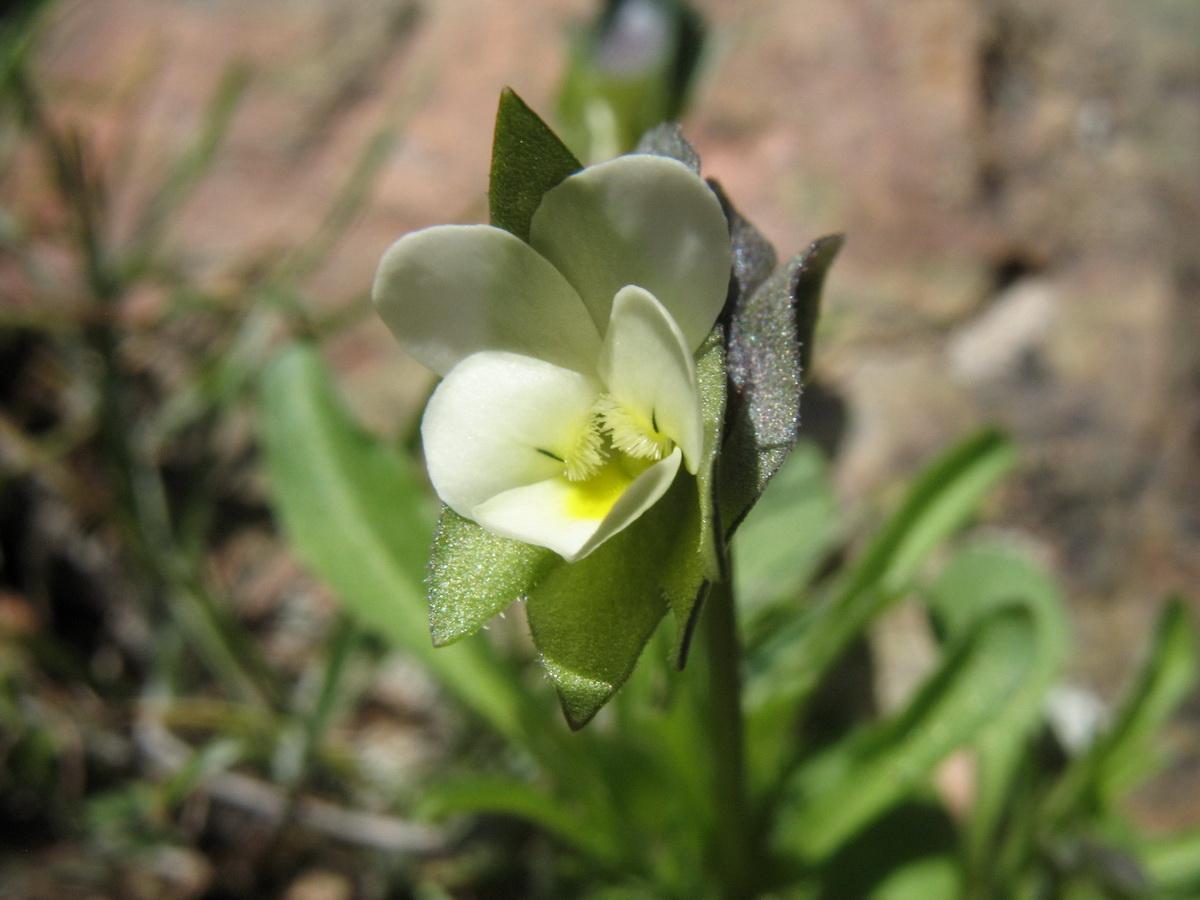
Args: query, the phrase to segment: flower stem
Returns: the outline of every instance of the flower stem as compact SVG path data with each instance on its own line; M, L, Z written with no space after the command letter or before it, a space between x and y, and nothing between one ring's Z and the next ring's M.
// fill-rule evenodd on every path
M744 732L741 698L741 649L731 580L714 583L707 599L703 622L709 684L709 722L713 764L713 795L715 803L716 821L714 856L719 866L723 900L740 900L751 896L751 855L753 844L746 795Z

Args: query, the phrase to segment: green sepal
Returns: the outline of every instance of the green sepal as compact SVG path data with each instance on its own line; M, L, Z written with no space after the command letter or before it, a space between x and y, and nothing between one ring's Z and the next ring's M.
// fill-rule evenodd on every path
M489 190L489 207L491 223L510 232L525 241L529 240L531 220L545 193L582 168L581 164L547 124L512 89L506 88L501 93L495 126Z
M661 500L627 528L613 537L580 561L552 568L531 591L527 605L529 627L545 668L556 686L565 716L572 729L582 728L626 681L650 637L669 606L662 589L662 562L681 539L680 525L696 481L681 474Z
M679 537L663 569L662 584L676 622L677 634L672 656L674 665L679 669L685 665L689 646L707 588L713 581L727 576L727 548L721 534L716 505L717 454L722 437L727 386L723 327L717 325L695 355L704 430L703 450L694 480L695 489L688 492L686 517L675 526Z
M728 365L731 387L727 413L728 436L724 444L719 499L721 517L728 534L742 520L794 446L799 435L801 387L825 275L844 240L839 234L818 239L750 295L736 296L729 312Z
M542 576L562 560L551 550L492 534L474 522L444 507L434 537L430 566L429 590L431 635L435 646L445 646L474 633L495 615L517 600L525 597Z

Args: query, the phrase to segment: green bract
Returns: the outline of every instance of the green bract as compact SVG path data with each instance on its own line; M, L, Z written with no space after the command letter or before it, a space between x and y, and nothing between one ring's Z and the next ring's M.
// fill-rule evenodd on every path
M762 241L697 173L694 154L676 130L661 134L662 153L627 155L583 169L544 124L513 94L505 93L498 116L492 175L492 226L438 226L405 236L384 253L373 291L381 316L410 354L443 377L425 411L422 432L431 482L446 506L435 541L431 583L433 637L440 645L468 635L515 599L526 599L533 636L573 725L584 724L624 681L661 616L671 608L680 626L679 661L704 585L721 576L725 545L716 498L732 494L730 521L739 519L763 485L790 445L798 412L799 348L793 292L797 265L787 272L785 289L749 296L747 281L763 264ZM736 439L738 463L752 468L718 492L713 469L723 434L726 386L731 376L746 425ZM770 421L767 472L754 455L763 421ZM728 305L737 343L727 345L718 318ZM757 391L772 401L769 413L756 406ZM772 381L771 367L787 368L785 379ZM768 359L754 350L764 332Z

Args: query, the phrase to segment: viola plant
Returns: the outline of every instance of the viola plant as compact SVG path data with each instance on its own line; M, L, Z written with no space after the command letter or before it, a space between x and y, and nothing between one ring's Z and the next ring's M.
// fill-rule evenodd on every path
M801 388L822 282L841 240L822 238L777 271L771 247L733 208L675 127L654 128L632 154L584 168L528 106L506 92L497 117L489 196L491 225L433 227L402 238L384 254L374 288L380 314L409 352L441 377L422 419L426 469L444 508L437 515L410 456L359 429L337 400L316 348L296 340L269 365L262 384L263 439L280 520L306 562L333 587L355 619L419 661L466 713L467 771L452 757L423 787L411 814L438 824L477 814L522 819L554 839L528 855L528 897L941 899L1196 897L1200 886L1200 833L1153 841L1129 826L1117 800L1147 768L1152 733L1195 681L1197 644L1181 603L1168 605L1145 666L1108 726L1077 746L1058 745L1045 703L1065 664L1067 619L1051 578L1007 543L943 550L1015 464L1013 445L993 430L971 437L928 466L868 541L840 527L828 468L815 446L798 443ZM887 611L906 599L921 604L938 647L929 673L892 714L879 714L847 653ZM515 601L523 601L541 672L524 647L470 635ZM951 756L972 761L974 782L943 802L935 774ZM548 673L573 734L548 714L555 699L540 672ZM414 877L447 894L434 869ZM610 701L606 720L578 732ZM696 633L695 662L681 669Z
M584 168L515 94L506 93L500 105L492 177L492 225L432 227L403 237L386 250L373 291L380 315L409 353L442 377L426 408L421 428L430 481L446 508L435 540L431 587L433 640L443 645L468 635L516 599L526 599L532 634L573 726L583 725L623 682L662 615L672 607L679 627L675 658L682 663L692 622L708 586L724 577L727 531L720 531L715 468L724 441L729 358L769 367L758 355L777 349L749 326L783 332L796 349L802 345L794 298L779 297L775 314L753 322L742 315L750 300L734 271L737 252L761 268L766 248L698 173L698 160L677 130L664 129L641 151ZM799 373L785 368L789 391L775 398L794 425L799 397ZM752 424L745 422L736 440L755 447ZM726 336L723 311L739 325Z

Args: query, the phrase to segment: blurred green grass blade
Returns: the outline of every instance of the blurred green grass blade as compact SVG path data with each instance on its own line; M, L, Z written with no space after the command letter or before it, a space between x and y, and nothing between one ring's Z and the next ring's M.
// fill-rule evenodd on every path
M433 785L422 798L419 809L421 816L436 819L457 815L499 814L512 816L534 824L568 844L601 860L614 861L619 857L619 847L612 841L613 830L601 827L588 816L577 815L543 790L527 783L503 777L474 776Z
M1141 848L1141 856L1145 869L1157 891L1164 897L1200 897L1200 827L1186 832L1149 841Z
M188 149L171 168L145 205L134 229L129 245L135 271L152 256L170 219L211 168L251 79L251 71L247 65L236 63L227 68L215 90L204 113L199 131Z
M926 468L916 479L899 511L890 519L846 577L839 581L813 610L761 643L748 661L747 710L751 761L756 777L765 785L774 781L791 745L790 729L780 723L791 722L826 672L835 664L854 638L910 588L919 567L930 551L964 525L975 514L987 491L1015 465L1015 452L1010 442L996 431L987 430L965 440Z
M958 862L953 856L930 856L910 863L898 869L873 891L869 895L868 900L951 900L961 895L961 874Z
M817 568L836 543L839 536L836 505L828 465L820 449L812 442L802 441L793 451L741 525L733 540L735 595L748 625L777 604L795 602L803 587L812 580Z
M41 13L49 4L49 0L26 0L22 2L6 4L0 11L0 89L6 87L9 79L16 70L26 65L26 55L32 52L38 33L42 26Z
M982 729L974 742L978 757L976 793L968 826L968 855L974 865L989 866L988 853L1012 799L1010 795L1027 740L1042 721L1047 693L1061 673L1070 644L1069 625L1057 586L1048 573L1030 559L1009 547L978 545L964 549L951 559L928 590L928 604L945 642L957 640L982 619L1001 608L1024 608L1032 621L1030 670L1017 695Z
M1169 603L1159 622L1147 662L1129 695L1120 707L1112 730L1103 741L1103 751L1098 757L1098 788L1112 800L1131 787L1153 766L1154 756L1152 745L1155 735L1196 682L1197 668L1197 639L1183 600L1177 599Z
M498 663L486 643L478 641L435 650L431 643L424 583L433 528L432 504L408 460L355 426L335 396L328 372L315 347L297 342L280 353L265 369L261 395L262 432L273 499L284 528L301 558L336 591L344 604L364 625L423 661L461 701L510 738L521 742L522 694L508 670Z
M317 227L296 247L289 252L273 274L274 281L282 285L292 285L303 282L311 276L323 265L342 237L355 222L362 207L371 199L376 177L391 158L390 153L399 137L399 128L390 124L386 124L377 130L363 144L354 165L350 168L343 184L333 198ZM373 305L366 301L361 308L355 304L332 314L333 319L345 316L361 316L367 310L373 311Z
M1160 618L1145 664L1114 716L1112 725L1087 752L1075 760L1056 789L1049 806L1049 815L1054 819L1068 816L1095 804L1106 809L1155 766L1153 737L1194 684L1197 671L1197 639L1183 600L1176 598L1167 605Z
M852 577L848 592L856 592L876 586L885 594L895 594L908 589L919 566L934 547L966 524L976 513L985 495L999 479L1008 474L1016 463L1015 448L1001 432L989 429L970 437L929 466L916 480L899 511L872 543Z
M775 840L780 849L812 862L825 858L865 826L913 791L949 753L971 740L978 730L1013 701L1030 672L1033 623L1027 611L1017 608L1002 609L979 622L921 688L903 712L880 728L858 732L823 753L797 772L788 789L795 802L781 819Z

